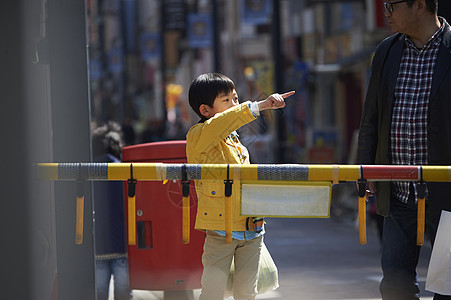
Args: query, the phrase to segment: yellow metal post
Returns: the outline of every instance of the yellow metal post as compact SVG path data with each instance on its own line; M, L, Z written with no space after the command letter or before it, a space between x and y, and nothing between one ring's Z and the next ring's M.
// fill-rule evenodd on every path
M84 210L84 195L80 196L77 196L76 203L76 236L75 240L76 244L82 244L83 242L83 230Z
M225 223L226 239L226 243L232 243L232 202L231 197L226 197L225 200Z
M359 221L359 236L360 244L364 245L365 244L367 243L366 228L366 200L364 195L363 197L359 197L358 211Z
M230 175L230 165L227 165L227 178L224 182L225 186L225 223L226 239L226 243L231 244L232 242L232 226L233 222L232 211L232 201L231 197L232 193L232 188L233 180L230 180L229 173Z
M364 245L365 244L367 243L366 226L366 197L365 197L367 181L364 179L359 179L358 182L358 196L359 194L358 203L358 209L359 231L359 238L360 244Z
M418 182L418 190L417 211L417 245L421 246L424 245L424 241L425 221L425 202L426 190L426 186L424 182L420 182L419 184Z
M183 244L188 244L190 241L190 181L188 180L186 164L183 164L181 172L182 172L182 181L181 179L182 188L182 241Z
M136 208L135 196L131 197L129 195L128 200L128 244L131 245L136 245L136 220L135 216Z
M83 242L83 232L84 210L84 181L80 179L77 182L76 187L77 191L76 204L76 224L75 243L78 244L82 244Z
M187 197L183 196L182 221L182 240L183 244L188 244L190 241L190 199L189 194Z
M417 245L422 246L424 243L424 239L425 219L425 198L419 198L418 201L418 208L417 227Z
M135 200L136 192L136 187L137 181L133 176L133 163L131 163L130 166L130 177L127 181L128 185L128 227L128 244L131 245L136 245L136 198Z

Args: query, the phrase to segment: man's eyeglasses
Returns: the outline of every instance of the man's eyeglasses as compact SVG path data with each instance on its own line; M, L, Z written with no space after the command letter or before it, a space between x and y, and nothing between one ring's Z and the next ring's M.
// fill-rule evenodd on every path
M392 14L394 9L393 6L395 4L396 4L408 1L409 0L399 0L401 1L388 2L384 2L384 6L386 11L391 14L391 12Z

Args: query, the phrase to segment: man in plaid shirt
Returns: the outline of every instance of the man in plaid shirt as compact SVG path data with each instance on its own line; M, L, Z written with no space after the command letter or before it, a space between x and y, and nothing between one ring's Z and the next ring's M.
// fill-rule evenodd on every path
M358 164L434 165L451 165L451 29L446 20L437 16L438 0L385 0L385 15L391 28L396 34L386 39L378 46L373 60L372 69L361 122L358 147ZM398 300L409 299L419 299L419 290L416 273L420 247L416 245L417 207L418 187L416 183L404 182L371 182L367 191L367 196L376 194L377 212L385 217L383 230L381 263L383 272L383 277L380 287L382 298ZM437 229L441 210L451 211L451 185L447 183L428 183L426 189L426 230L433 243ZM436 294L433 299L451 299L451 297Z

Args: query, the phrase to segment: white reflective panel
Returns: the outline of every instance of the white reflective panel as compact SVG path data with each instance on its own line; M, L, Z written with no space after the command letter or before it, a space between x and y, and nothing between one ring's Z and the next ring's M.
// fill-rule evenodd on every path
M284 182L275 183L274 181L268 181L268 184L263 184L260 180L253 183L242 183L241 215L276 217L330 217L331 182L298 182L294 183Z

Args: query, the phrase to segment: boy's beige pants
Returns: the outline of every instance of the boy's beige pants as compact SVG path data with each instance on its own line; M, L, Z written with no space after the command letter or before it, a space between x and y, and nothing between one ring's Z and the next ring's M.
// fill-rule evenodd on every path
M235 300L255 299L257 292L258 271L259 267L260 253L263 241L263 236L247 241L233 239L231 244L225 244L225 237L220 235L213 231L207 231L206 238L204 245L204 252L202 256L202 261L204 268L201 281L202 285L200 300L222 300L224 297L224 292L226 288L232 260L234 256L235 267L235 271L233 279L233 294Z

